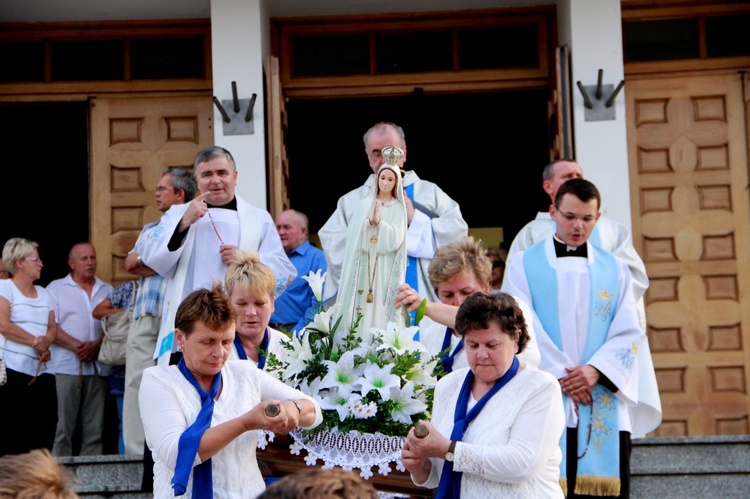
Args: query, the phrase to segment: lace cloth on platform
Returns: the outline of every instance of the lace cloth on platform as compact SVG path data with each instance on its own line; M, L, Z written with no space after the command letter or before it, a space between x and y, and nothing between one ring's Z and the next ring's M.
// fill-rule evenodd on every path
M368 479L374 475L373 468L377 467L379 474L386 476L392 471L391 464L395 464L397 470L404 472L405 469L401 461L401 451L406 437L394 436L388 436L378 433L361 433L353 430L348 433L343 433L336 429L320 431L313 436L306 435L302 430L298 429L291 433L294 441L290 446L292 454L299 455L301 450L305 450L309 454L305 458L306 465L315 466L319 458L324 462L323 469L331 469L337 466L347 471L357 468L364 479Z

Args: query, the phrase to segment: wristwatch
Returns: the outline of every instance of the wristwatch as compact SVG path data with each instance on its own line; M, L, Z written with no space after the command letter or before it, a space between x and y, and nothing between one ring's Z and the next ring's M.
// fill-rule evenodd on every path
M454 452L456 444L456 441L451 441L448 451L445 455L445 460L448 462L453 462L454 460Z

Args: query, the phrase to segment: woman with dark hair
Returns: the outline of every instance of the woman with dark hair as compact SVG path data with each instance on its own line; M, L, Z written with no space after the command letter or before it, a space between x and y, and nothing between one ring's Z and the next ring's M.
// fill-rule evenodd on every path
M431 422L422 422L429 434L420 438L412 428L403 447L402 460L416 485L437 489L437 498L486 497L563 498L563 493L559 483L559 467L562 457L558 444L565 422L558 382L553 376L520 362L516 355L524 350L529 338L521 309L510 295L478 292L468 297L459 308L456 318L456 329L463 338L470 367L456 370L442 378L436 385Z

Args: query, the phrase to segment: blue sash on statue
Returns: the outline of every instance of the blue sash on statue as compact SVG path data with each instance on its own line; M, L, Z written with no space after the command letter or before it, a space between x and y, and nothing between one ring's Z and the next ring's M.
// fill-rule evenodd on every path
M450 440L455 441L461 441L468 426L481 411L488 401L516 375L520 364L516 356L506 374L498 379L494 386L466 413L474 377L473 371L469 370L464 381L457 400L454 416L454 424ZM462 472L453 471L453 463L445 461L441 474L436 499L460 499L460 492L462 476Z
M259 369L263 370L265 365L266 359L265 353L268 349L269 341L269 333L268 328L266 328L264 334L263 340L259 346L260 351L259 355L258 366ZM236 334L233 342L236 350L238 354L239 359L244 360L248 360L248 357L244 347L238 334Z
M203 433L210 427L214 406L214 400L218 393L222 378L221 371L214 376L210 393L204 391L194 376L185 365L184 357L179 361L178 369L198 392L201 402L201 409L195 421L181 434L178 444L178 452L172 484L175 496L180 496L185 494L191 471L193 472L193 490L192 497L198 499L208 499L213 497L212 466L210 458L197 466L193 467Z
M418 292L419 291L418 282L418 266L419 262L417 258L407 255L407 263L405 277L405 282L413 289ZM408 198L413 200L413 196L414 184L411 184L403 188ZM411 322L412 325L417 325L413 323L416 315L416 311L410 312ZM416 342L420 340L420 334L418 328L413 338Z
M617 414L619 403L613 393L598 383L592 387L593 404L589 408L581 407L579 412L578 433L578 453L576 493L593 495L603 482L619 490L619 430ZM616 258L593 243L588 249L593 252L594 260L589 269L591 294L590 298L591 308L587 336L583 358L583 363L587 362L606 341L619 299L619 271ZM549 264L545 246L551 242L546 239L524 251L524 268L532 299L532 307L538 315L547 334L559 350L563 351L558 304L558 286L556 269ZM565 430L559 443L563 456L560 467L560 481L566 481L567 442ZM563 394L564 404L568 403L567 396Z

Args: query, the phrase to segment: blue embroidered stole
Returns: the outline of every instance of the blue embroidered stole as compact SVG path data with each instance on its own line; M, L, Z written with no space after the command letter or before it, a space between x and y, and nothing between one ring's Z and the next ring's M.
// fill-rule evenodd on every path
M576 487L576 493L603 481L616 480L619 490L619 430L617 414L619 402L611 391L597 383L592 388L593 403L589 410L580 408L578 427L578 456L569 456L578 459ZM592 243L588 249L593 252L594 262L589 268L590 282L590 315L583 359L584 365L606 341L619 299L620 278L616 257ZM559 289L556 270L548 262L546 249L549 239L545 239L524 251L524 269L531 294L532 306L538 315L547 334L559 350L563 351L558 304ZM563 457L560 467L561 481L566 481L567 442L565 430L559 442ZM567 395L563 394L564 405L568 404Z
M488 401L516 375L520 364L515 356L512 364L506 373L496 381L495 385L478 401L467 414L467 408L474 378L473 372L469 370L461 388L456 405L454 416L454 424L450 440L455 441L461 441L468 426L482 410ZM441 474L436 499L459 498L461 485L462 472L453 471L453 463L445 461Z
M405 277L405 282L413 289L418 292L419 291L418 282L418 265L419 263L417 258L407 255L407 263ZM409 199L413 199L414 184L404 187L404 191ZM418 329L417 329L413 338L416 342L420 340L420 334ZM412 325L417 325L413 323L416 315L416 311L410 312L411 322ZM409 244L405 242L405 244Z
M263 340L259 346L260 351L259 353L258 368L263 370L265 366L266 358L265 352L268 350L269 340L269 333L268 328L266 328L264 334ZM234 345L240 360L248 360L248 357L244 347L237 332L233 341Z
M210 392L204 391L194 376L187 367L183 358L179 361L178 369L198 392L201 402L201 409L195 421L181 434L178 444L178 453L176 462L175 473L171 483L176 497L185 494L191 471L193 471L193 499L213 498L212 467L211 458L204 461L193 469L193 465L203 433L210 427L216 397L221 385L222 376L221 371L214 376Z

